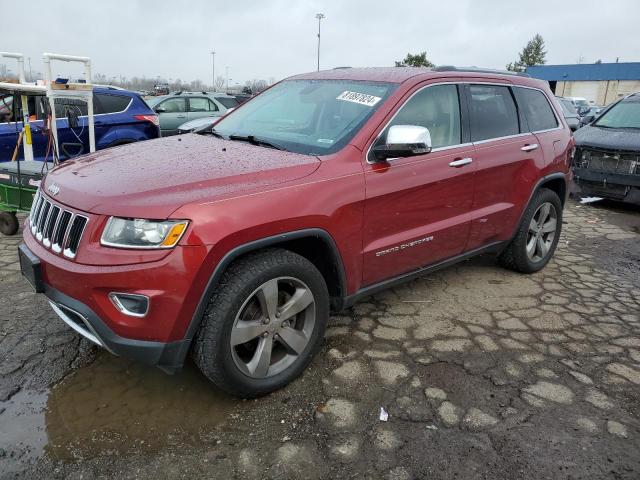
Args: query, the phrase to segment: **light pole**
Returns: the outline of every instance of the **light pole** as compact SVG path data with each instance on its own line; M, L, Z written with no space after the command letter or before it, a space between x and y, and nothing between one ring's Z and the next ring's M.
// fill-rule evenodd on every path
M216 52L212 50L210 53L211 53L212 57L212 81L213 89L214 93L216 91L215 78L215 54Z
M229 67L227 66L225 67L226 71L226 89L228 93L229 85Z
M314 17L318 19L318 31L317 35L318 39L317 52L317 69L319 72L320 66L320 51L321 29L321 20L325 18L325 14L319 13Z

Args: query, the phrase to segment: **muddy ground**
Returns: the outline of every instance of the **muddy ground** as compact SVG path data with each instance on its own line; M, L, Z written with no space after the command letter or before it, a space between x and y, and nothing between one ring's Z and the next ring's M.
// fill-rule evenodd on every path
M100 352L58 320L43 298L34 294L19 275L16 251L19 238L0 237L0 478L385 478L396 479L503 478L640 479L640 210L604 202L581 206L572 201L566 210L564 232L554 261L538 274L527 276L502 270L491 257L481 257L367 299L331 321L326 344L308 371L288 388L256 401L237 401L214 390L190 364L174 377ZM379 420L381 406L390 414L387 423Z

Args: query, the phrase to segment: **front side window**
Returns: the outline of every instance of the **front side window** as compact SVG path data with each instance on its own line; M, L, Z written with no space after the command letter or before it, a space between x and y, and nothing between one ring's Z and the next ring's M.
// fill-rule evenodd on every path
M534 132L556 128L558 125L557 120L551 106L543 92L536 90L527 88L515 87L514 92L520 108L523 112L527 121L530 131Z
M383 143L386 139L386 135L390 127L396 125L413 125L425 127L429 130L433 148L445 147L461 143L461 131L460 108L457 85L436 85L424 88L411 97L401 108L386 128L378 142Z
M633 97L627 100L624 100L612 107L597 120L593 125L606 128L617 128L640 129L640 100Z
M159 109L163 109L163 113L182 113L186 112L186 102L184 98L173 98L166 100L158 105Z
M504 86L484 85L471 85L469 89L470 93L470 113L472 141L477 141L519 134L519 123L517 109L508 87Z
M207 98L189 98L189 107L190 105L189 112L206 112L217 111L217 107L212 101Z

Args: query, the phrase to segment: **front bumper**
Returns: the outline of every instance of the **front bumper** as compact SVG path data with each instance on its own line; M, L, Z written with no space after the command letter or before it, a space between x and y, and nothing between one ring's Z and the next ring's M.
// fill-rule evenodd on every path
M575 183L584 194L594 195L630 203L640 204L640 175L634 174L626 174L606 172L588 168L584 168L574 167L573 170Z
M44 293L48 298L54 310L63 321L83 336L113 353L151 365L156 365L168 371L173 371L182 365L192 339L187 333L200 298L209 278L205 265L209 248L201 246L177 246L161 258L156 260L125 265L86 265L59 255L42 245L32 234L30 230L24 229L24 243L20 245L20 257L23 274L39 293ZM118 309L109 297L112 292L143 295L149 299L149 308L145 315L131 316ZM27 268L29 264L35 264L37 268Z
M53 310L67 325L87 339L116 355L133 359L145 364L157 366L167 372L172 373L181 368L192 340L188 339L171 342L159 342L129 339L116 335L97 314L84 304L45 284L45 293Z

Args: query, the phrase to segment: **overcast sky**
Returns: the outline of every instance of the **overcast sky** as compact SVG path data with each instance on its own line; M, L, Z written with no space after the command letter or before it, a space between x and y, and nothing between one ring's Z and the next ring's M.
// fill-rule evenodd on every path
M391 66L409 52L427 51L428 58L436 64L472 65L499 68L516 59L521 47L537 32L546 40L548 64L597 61L640 61L640 0L521 1L515 0L385 0L337 0L153 1L119 0L75 2L59 2L28 0L4 6L1 49L20 52L31 57L33 71L42 71L41 53L45 51L92 57L94 71L114 76L159 76L190 81L198 78L210 84L212 67L210 51L216 50L216 76L223 75L228 65L231 84L257 78L282 77L316 69L317 11L326 14L322 24L321 69L342 66ZM67 66L59 66L53 74L75 74Z

